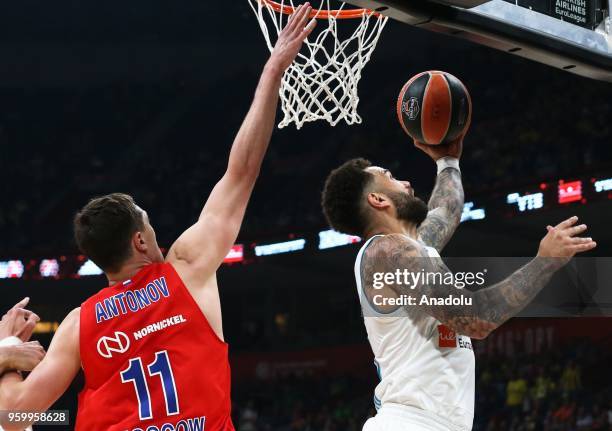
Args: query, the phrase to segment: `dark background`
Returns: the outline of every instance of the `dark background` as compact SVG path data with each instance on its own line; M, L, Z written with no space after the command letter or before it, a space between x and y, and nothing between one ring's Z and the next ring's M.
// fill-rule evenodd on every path
M77 253L71 234L71 217L90 197L114 191L130 192L149 214L164 247L195 220L209 192L223 172L232 140L247 110L268 52L247 1L209 2L154 2L25 1L3 5L0 19L0 258L37 258ZM475 45L389 22L360 84L362 126L308 124L298 132L291 127L275 132L238 241L247 244L286 239L292 232L313 235L326 227L319 205L322 184L329 170L351 157L362 156L391 169L397 178L409 179L419 194L426 198L435 180L435 164L414 148L397 123L394 103L400 88L413 74L430 69L446 70L463 80L473 96L474 117L461 162L467 200L502 199L508 191L533 192L533 185L589 175L612 174L612 86L572 75ZM366 343L351 272L356 246L321 252L311 248L298 254L267 258L244 265L223 266L219 274L226 336L233 356L285 351L299 352ZM610 324L605 320L597 325L601 340L572 338L546 352L478 357L479 400L475 425L479 429L575 429L579 416L605 417L610 397L609 351ZM318 430L357 430L370 412L375 376L373 367L360 378L336 371L285 373L267 386L245 378L234 382L235 416L239 429ZM612 207L609 200L542 209L532 214L493 213L483 221L465 222L445 252L452 256L533 256L546 225L578 213L600 246L592 255L609 256L612 240L609 225ZM105 284L101 276L79 280L0 280L3 309L27 294L32 297L32 308L47 321L60 321L68 311ZM557 386L543 401L517 410L505 405L506 384L519 374L534 386L541 368ZM569 390L562 385L564 371L578 363L584 373L581 388ZM566 421L553 416L563 406L574 409ZM74 408L74 390L59 405ZM584 324L584 336L592 335L592 326ZM248 419L255 410L258 420ZM528 428L531 415L535 428Z

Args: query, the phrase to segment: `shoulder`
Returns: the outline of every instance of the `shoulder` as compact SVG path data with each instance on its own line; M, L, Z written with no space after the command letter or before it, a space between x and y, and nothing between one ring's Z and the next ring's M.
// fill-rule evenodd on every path
M77 307L70 311L63 321L61 325L67 330L74 331L78 334L79 329L80 325L81 307Z
M364 259L370 259L393 258L399 254L403 256L409 256L418 257L427 255L424 244L405 235L399 234L391 234L387 235L383 235L373 238L368 246L364 251Z
M77 307L70 312L64 319L58 328L52 340L49 351L58 352L73 352L78 353L80 341L80 314L81 308Z
M81 307L77 307L70 311L66 317L66 319L78 319L79 315L80 317Z

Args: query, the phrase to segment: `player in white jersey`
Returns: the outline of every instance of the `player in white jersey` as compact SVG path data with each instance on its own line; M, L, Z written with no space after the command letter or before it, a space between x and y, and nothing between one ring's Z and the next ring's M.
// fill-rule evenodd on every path
M366 328L380 379L373 398L378 414L366 422L363 431L386 431L471 430L474 415L475 363L470 337L481 339L525 307L547 283L554 272L563 266L574 254L592 249L597 245L592 239L579 237L586 229L586 225L576 225L577 217L573 217L554 227L548 226L546 235L540 243L537 257L499 283L476 291L455 288L439 281L452 274L438 255L449 240L459 224L464 201L459 162L462 149L462 138L449 145L430 146L414 143L417 147L426 152L438 165L437 181L428 204L416 197L409 182L396 180L387 169L374 166L365 159L352 159L330 173L326 181L322 199L323 210L331 226L337 231L364 237L366 241L359 253L355 265L355 274ZM444 298L456 297L457 301L446 306Z

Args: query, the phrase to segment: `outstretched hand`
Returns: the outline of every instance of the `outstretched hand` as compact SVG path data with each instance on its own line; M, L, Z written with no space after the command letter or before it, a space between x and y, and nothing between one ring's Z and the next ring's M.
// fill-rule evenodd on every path
M424 143L414 140L414 146L429 155L434 161L436 161L441 158L446 157L453 157L459 159L461 156L463 148L463 140L464 136L461 136L456 139L448 144L432 145L428 145Z
M297 7L289 19L287 24L280 34L273 50L269 61L277 67L283 72L289 67L296 57L302 46L303 42L312 31L316 25L316 18L313 18L308 22L312 8L308 2Z
M587 226L583 224L576 226L579 217L574 216L553 227L547 225L547 235L541 240L538 252L538 257L561 257L569 259L578 253L589 251L597 246L596 242L589 237L578 237L587 230Z
M467 124L462 134L450 143L437 145L428 145L415 139L414 142L415 147L426 153L428 155L435 161L444 157L453 157L459 159L461 158L463 147L463 141L471 125L472 116L470 111L470 114L467 120Z

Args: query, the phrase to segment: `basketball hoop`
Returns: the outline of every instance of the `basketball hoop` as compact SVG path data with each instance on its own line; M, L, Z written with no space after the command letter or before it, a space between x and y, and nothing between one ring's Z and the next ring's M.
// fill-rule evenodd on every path
M345 2L337 9L330 9L330 0L321 0L319 8L313 8L310 16L326 22L327 26L322 26L304 42L304 46L293 63L284 74L280 90L281 106L284 116L277 127L282 128L292 123L299 129L307 122L326 120L333 126L343 119L347 124L359 124L362 120L357 111L359 101L358 86L364 66L368 63L388 18L374 11L366 9L345 9ZM296 8L293 0L283 0L279 3L271 0L247 0L256 15L269 50L272 51L274 44L271 33L275 32L277 38L287 22L288 17ZM352 19L358 23L351 35L341 40L338 34L338 20ZM275 29L269 30L270 23Z

